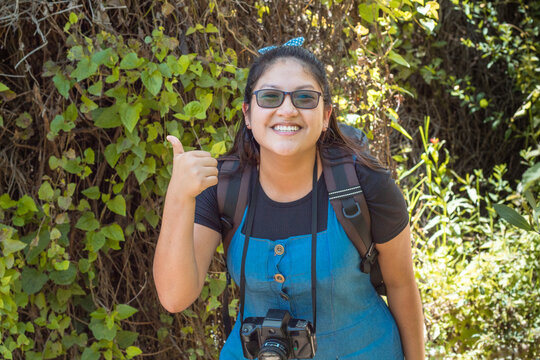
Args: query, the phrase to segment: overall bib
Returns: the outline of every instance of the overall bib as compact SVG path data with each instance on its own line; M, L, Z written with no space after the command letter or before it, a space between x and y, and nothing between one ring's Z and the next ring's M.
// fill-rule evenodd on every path
M317 276L317 312L316 339L318 346L315 359L319 360L340 359L361 360L365 359L384 360L404 359L398 330L394 319L386 305L371 285L369 275L361 272L359 267L360 259L358 252L347 236L337 219L332 206L328 203L327 229L317 234L316 272ZM270 308L288 310L293 318L313 321L311 289L311 233L278 240L272 240L250 237L245 266L245 294L244 317L264 317ZM240 284L241 261L245 237L241 232L246 216L246 210L241 224L233 237L228 250L227 265L231 275L236 284ZM239 334L241 324L238 318L220 354L220 360L244 359Z

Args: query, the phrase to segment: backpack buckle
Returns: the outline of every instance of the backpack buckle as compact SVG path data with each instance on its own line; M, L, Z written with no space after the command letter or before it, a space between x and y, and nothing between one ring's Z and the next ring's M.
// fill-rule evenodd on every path
M375 247L375 243L372 242L367 252L364 257L363 256L361 262L360 267L361 271L365 273L370 273L372 265L376 262L378 254L378 252Z
M225 233L233 228L233 224L231 219L227 216L226 215L222 215L220 218L221 223L222 227L223 233Z
M353 205L355 206L353 207L343 207L342 210L343 215L347 218L350 219L354 218L360 215L361 214L361 210L359 204L355 201ZM354 211L354 213L350 214L347 212L352 212L350 211Z

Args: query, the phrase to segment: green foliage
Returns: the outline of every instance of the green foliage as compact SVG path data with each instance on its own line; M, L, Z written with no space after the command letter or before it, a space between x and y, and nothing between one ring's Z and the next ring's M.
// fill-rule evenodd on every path
M540 296L540 281L535 271L540 265L540 234L536 231L525 232L519 229L532 230L533 223L537 223L537 210L529 216L530 221L502 202L509 201L511 205L527 209L526 203L516 202L519 198L505 179L506 165L496 166L490 176L486 178L480 169L463 178L448 168L450 154L444 148L444 142L437 139L428 139L429 123L428 117L421 131L425 151L418 166L408 171L401 170L401 180L406 183L405 194L410 206L415 247L416 270L424 306L428 336L428 358L446 358L450 354L461 354L453 358L467 359L474 358L505 358L509 356L531 359L537 357L540 351L538 345L540 337L540 308L536 299ZM528 199L535 205L538 201L529 192ZM499 221L496 212L510 222ZM538 190L538 183L533 187Z
M2 334L0 357L11 360L15 353L24 354L27 359L41 358L48 359L77 354L83 359L132 359L143 352L136 344L138 333L126 330L125 321L138 311L135 307L118 303L111 308L95 300L94 289L97 285L100 259L123 248L126 241L159 225L160 213L152 199L164 197L170 176L172 153L164 138L169 134L179 137L186 148L195 147L209 151L216 157L232 145L231 134L241 108L242 96L240 92L246 77L246 69L238 68L235 51L227 49L221 54L211 46L203 57L196 54L174 55L171 51L178 47L178 41L165 35L162 28L157 29L141 44L103 31L91 39L82 34L80 20L84 16L72 13L64 29L70 45L68 52L69 66L60 66L50 61L45 64L45 76L51 76L57 92L70 103L50 123L47 141L63 143L78 130L90 127L111 141L105 146L96 143L67 148L45 160L52 174L44 176L37 192L37 200L26 194L15 200L5 193L0 196L1 216L9 220L6 225L0 225L1 249L3 255L0 259L0 330ZM209 280L203 297L208 303L205 313L198 315L204 320L221 305L218 299L225 286L224 273ZM34 332L48 332L48 338L42 350L37 351L33 338ZM23 130L29 128L34 119L25 112L15 122ZM25 322L19 320L19 311L36 311L36 318ZM73 235L78 239L78 258L70 257ZM210 24L198 30L211 34L216 32L215 25ZM136 184L139 193L126 192L125 183ZM97 178L104 165L110 168L105 179ZM218 333L218 323L207 327L206 332ZM185 349L188 354L200 354L201 348ZM76 307L77 318L72 317L67 307ZM0 82L0 91L5 94L11 90ZM34 228L29 234L20 230Z

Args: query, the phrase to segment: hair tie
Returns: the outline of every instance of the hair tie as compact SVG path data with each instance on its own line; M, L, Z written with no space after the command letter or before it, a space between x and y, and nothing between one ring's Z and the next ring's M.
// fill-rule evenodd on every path
M302 46L302 45L304 42L304 37L296 37L298 38L294 38L281 45L282 46ZM265 47L258 50L259 54L263 54L275 48L277 48L277 46L273 45L271 46Z

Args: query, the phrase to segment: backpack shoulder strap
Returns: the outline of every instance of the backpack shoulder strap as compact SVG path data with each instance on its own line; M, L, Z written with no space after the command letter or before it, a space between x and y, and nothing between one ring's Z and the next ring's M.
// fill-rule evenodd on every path
M234 234L240 225L247 203L251 173L249 165L241 168L240 159L236 156L222 156L219 160L222 164L218 176L217 195L218 205L222 227L222 237L224 253L227 256L228 247Z
M379 294L385 295L386 291L377 259L378 253L372 240L371 231L371 223L369 211L355 168L355 161L352 154L337 148L325 149L322 153L323 170L331 204L338 219L349 238L358 251L362 259L360 266L362 272L370 274L371 282Z

